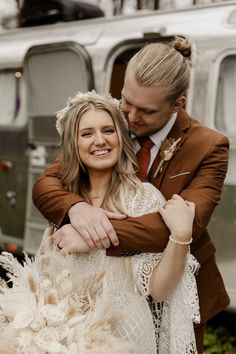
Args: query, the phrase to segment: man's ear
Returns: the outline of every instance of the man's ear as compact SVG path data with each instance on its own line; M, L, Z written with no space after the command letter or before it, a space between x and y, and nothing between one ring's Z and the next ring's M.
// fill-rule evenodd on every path
M186 97L184 96L180 96L174 103L173 108L173 112L178 112L183 108L185 107L186 101Z

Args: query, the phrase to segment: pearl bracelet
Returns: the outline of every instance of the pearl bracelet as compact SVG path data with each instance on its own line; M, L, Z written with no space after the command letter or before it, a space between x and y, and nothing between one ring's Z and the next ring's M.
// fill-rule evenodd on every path
M188 245L192 243L193 239L192 238L188 241L179 241L173 238L172 237L170 234L169 239L170 241L176 244L184 245Z

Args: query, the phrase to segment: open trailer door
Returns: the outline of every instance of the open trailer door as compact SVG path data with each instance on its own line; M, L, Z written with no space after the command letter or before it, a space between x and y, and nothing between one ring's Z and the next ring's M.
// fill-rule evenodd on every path
M57 111L64 107L68 97L73 95L78 91L86 91L93 88L93 79L90 59L85 49L76 43L68 42L35 46L30 49L25 56L24 67L27 91L28 127L28 138L30 149L29 156L28 179L27 201L24 244L24 250L30 254L34 254L40 243L46 222L34 206L32 202L32 188L36 179L53 159L57 156L59 138L55 126L56 119L55 115Z
M28 165L27 152L27 129L26 108L25 85L23 72L21 67L17 65L13 66L6 60L2 65L0 72L0 165L0 250L6 250L15 253L21 253L24 234L24 226L26 209L27 163Z

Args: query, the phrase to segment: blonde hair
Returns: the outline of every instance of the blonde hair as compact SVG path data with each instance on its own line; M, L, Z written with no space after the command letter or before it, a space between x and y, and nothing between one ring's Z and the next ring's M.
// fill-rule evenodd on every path
M175 100L179 97L186 94L186 92L189 86L190 78L190 66L191 44L187 39L177 36L174 41L170 42L169 44L163 43L154 43L147 45L132 57L128 64L126 72L131 72L139 84L148 87L161 87L168 92L168 99Z
M131 141L129 136L128 127L122 112L120 111L118 101L109 95L99 95L94 90L85 94L79 93L68 100L66 107L57 114L58 119L57 124L57 129L61 137L62 169L62 176L61 180L67 191L77 193L87 201L91 202L88 197L88 193L90 190L89 177L86 168L82 163L79 155L78 144L78 138L79 126L82 115L89 110L102 110L107 112L111 117L115 127L119 143L119 155L117 164L113 169L110 186L105 195L102 206L105 209L111 211L126 212L127 197L131 189L135 193L142 185L135 172L137 169L136 157L133 151Z

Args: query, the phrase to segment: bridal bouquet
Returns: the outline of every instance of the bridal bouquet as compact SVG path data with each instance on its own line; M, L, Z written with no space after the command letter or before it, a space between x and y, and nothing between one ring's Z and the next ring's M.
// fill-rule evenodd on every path
M131 344L116 336L116 330L123 315L112 312L112 303L102 297L102 292L104 272L91 275L79 276L79 270L76 266L76 256L61 256L55 251L50 251L31 260L26 254L24 264L19 263L10 253L3 253L0 257L0 263L7 271L12 284L11 288L1 279L0 284L0 354L11 354L103 354L107 353L120 354L127 354L132 352Z

